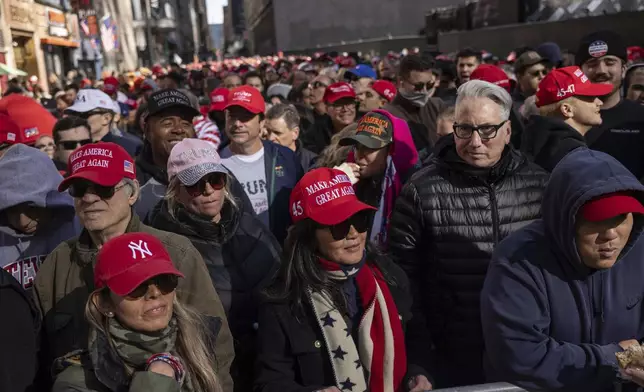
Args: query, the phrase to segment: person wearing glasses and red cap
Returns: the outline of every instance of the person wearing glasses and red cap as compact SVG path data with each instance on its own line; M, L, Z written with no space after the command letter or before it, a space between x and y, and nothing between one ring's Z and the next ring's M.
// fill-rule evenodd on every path
M260 307L258 371L254 390L264 392L293 390L320 391L426 391L432 388L428 375L409 358L405 341L405 329L411 316L411 299L408 280L403 271L388 258L378 254L366 243L370 216L374 208L358 200L349 177L338 169L320 168L306 173L290 195L290 212L293 222L284 249L285 257L276 281L266 292L266 302Z
M242 86L231 90L226 107L226 133L231 143L221 151L222 163L241 184L252 205L255 212L264 225L268 226L281 244L285 238L290 221L288 215L288 195L303 174L303 169L294 151L286 147L261 139L260 134L265 122L265 103L260 91L250 86Z
M210 279L201 255L186 238L175 234L161 231L142 224L132 208L140 193L134 161L123 148L113 143L100 142L81 147L70 156L68 165L71 175L61 182L58 188L60 192L68 191L73 198L76 214L84 228L80 235L62 243L48 256L37 274L33 290L37 307L44 318L43 331L44 369L49 369L53 359L86 346L88 326L83 317L87 296L95 289L91 277L93 265L98 250L108 241L126 233L141 232L153 235L161 240L178 268L186 277L178 285L178 298L204 315L219 317L224 321L217 339L217 370L225 391L232 391L232 381L228 373L234 356L231 336L223 307ZM62 325L57 320L64 320Z
M324 101L326 105L327 114L317 118L314 123L302 136L302 142L303 146L314 153L319 154L330 144L332 136L342 130L356 121L358 103L355 91L351 85L345 82L337 82L327 87L324 94Z
M205 392L221 392L220 380L216 370L217 364L212 345L225 320L201 314L179 298L178 289L179 282L185 279L185 275L176 268L174 260L157 237L147 233L128 233L109 240L99 251L93 275L94 289L85 304L85 316L89 324L89 340L86 349L76 351L56 360L56 377L52 392L87 391L172 392L176 391Z
M532 116L524 133L521 150L536 163L547 171L551 172L559 161L569 152L579 147L587 147L584 136L593 127L598 126L602 124L601 108L603 104L599 98L611 92L612 86L605 84L592 83L579 67L572 66L553 70L547 75L539 85L536 95L536 105L539 109L541 116Z
M169 185L164 200L151 220L151 225L158 229L186 236L200 252L208 269L213 283L221 298L235 342L235 359L231 371L236 389L243 391L252 389L252 372L256 349L256 330L258 302L254 294L260 292L270 281L279 267L281 248L274 236L251 211L245 209L231 191L231 177L223 166L216 149L206 141L195 139L185 139L174 147L168 162Z
M644 187L633 174L614 158L604 153L579 147L565 156L553 170L543 196L542 219L513 233L497 246L489 267L481 296L481 317L486 348L486 373L490 381L499 380L513 383L527 390L554 391L613 391L615 383L626 383L618 370L616 354L644 338L644 325L642 295L644 291L644 243L642 236L644 225ZM625 369L625 375L643 384L641 367ZM623 385L621 390L630 391L632 386Z

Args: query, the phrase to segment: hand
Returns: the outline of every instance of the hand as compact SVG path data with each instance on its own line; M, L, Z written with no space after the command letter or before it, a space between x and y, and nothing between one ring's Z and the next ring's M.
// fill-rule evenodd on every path
M356 179L360 180L360 167L358 164L354 163L348 163L348 164L354 175Z
M642 367L636 366L629 366L628 368L622 371L626 378L638 385L644 387L644 370Z
M638 341L634 339L629 339L631 340L627 340L619 342L619 345L623 350L627 350L628 347L632 345L639 345L639 343Z
M149 366L148 371L167 376L174 379L176 378L175 375L174 369L170 365L165 362L158 360L156 361L155 361Z
M409 383L410 392L421 392L434 389L432 385L427 378L423 375L419 375L410 380Z
M329 387L321 390L315 391L318 392L341 392L337 387L333 386L334 387Z

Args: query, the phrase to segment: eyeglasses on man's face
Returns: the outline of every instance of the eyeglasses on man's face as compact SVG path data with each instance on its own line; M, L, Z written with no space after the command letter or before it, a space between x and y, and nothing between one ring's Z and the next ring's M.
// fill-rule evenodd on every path
M479 126L475 126L470 124L464 124L454 123L453 127L454 133L457 138L464 139L470 139L474 132L478 132L479 136L482 140L488 140L492 139L496 137L500 128L510 120L506 120L496 125L492 124L484 124Z

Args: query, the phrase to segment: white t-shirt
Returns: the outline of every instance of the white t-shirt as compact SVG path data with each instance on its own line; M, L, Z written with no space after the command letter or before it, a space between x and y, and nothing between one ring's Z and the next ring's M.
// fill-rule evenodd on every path
M264 148L262 147L258 152L251 155L229 155L230 151L222 151L222 156L229 156L222 159L222 163L236 178L241 184L244 190L249 198L258 217L268 225L269 216L268 215L268 194L266 177L264 159Z

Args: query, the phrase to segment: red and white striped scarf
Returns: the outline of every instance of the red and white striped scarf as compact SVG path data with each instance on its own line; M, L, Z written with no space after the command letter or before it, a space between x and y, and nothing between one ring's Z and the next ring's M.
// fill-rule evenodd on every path
M355 342L342 314L338 310L327 293L309 291L313 308L317 316L318 323L323 333L333 368L337 387L342 391L361 392L365 391L376 392L395 392L403 389L402 382L407 369L404 335L399 314L386 282L380 270L374 265L365 264L362 268L356 268L347 272L343 271L338 264L319 259L320 265L336 280L345 280L352 276L355 277L363 312L358 329L358 341Z

